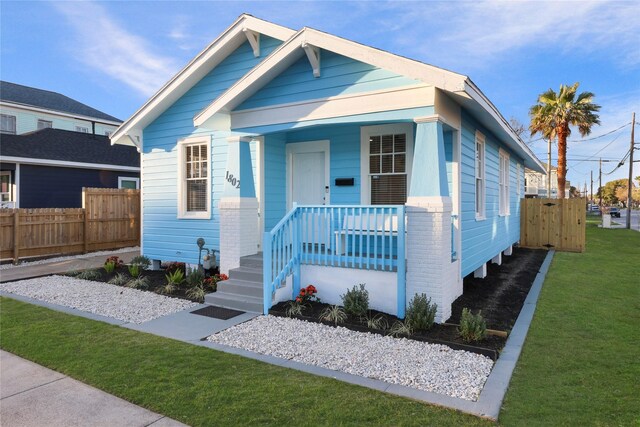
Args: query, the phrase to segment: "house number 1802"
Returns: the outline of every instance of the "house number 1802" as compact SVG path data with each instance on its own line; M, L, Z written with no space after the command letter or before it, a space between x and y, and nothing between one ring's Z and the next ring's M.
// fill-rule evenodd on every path
M229 171L227 171L226 174L226 178L227 182L231 183L235 188L240 189L240 180L234 177L234 175L229 173Z

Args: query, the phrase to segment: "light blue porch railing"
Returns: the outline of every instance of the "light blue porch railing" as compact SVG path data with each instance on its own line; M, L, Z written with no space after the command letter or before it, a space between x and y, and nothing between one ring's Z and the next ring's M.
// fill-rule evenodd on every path
M263 241L264 311L265 315L271 307L273 294L291 274L293 281L292 299L296 297L300 290L300 264L397 272L397 316L404 319L406 294L405 283L406 269L405 246L405 206L387 205L365 206L356 206L296 206L269 232L265 232Z

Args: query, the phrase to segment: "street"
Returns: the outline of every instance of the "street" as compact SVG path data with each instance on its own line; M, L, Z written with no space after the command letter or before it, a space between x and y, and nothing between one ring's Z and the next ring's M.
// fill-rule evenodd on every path
M631 227L632 229L640 231L640 211L636 210L632 210L631 215ZM613 219L614 221L626 226L626 222L627 210L625 209L620 209L621 217Z

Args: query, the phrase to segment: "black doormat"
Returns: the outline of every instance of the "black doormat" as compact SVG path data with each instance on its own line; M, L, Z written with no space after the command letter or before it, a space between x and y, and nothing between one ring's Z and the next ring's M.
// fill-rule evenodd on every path
M244 312L236 310L209 305L208 306L201 308L190 313L203 316L225 320L232 318L244 313Z

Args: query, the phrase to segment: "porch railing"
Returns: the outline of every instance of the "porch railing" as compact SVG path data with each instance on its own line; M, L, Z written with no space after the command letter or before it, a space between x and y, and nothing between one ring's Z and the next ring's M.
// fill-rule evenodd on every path
M300 264L397 272L398 317L404 318L406 261L405 256L405 206L387 205L365 206L296 206L271 231L264 234L263 248L264 270L264 312L267 313L271 306L272 298L276 290L283 285L288 276L292 275L293 283L292 298L298 295L300 288Z

